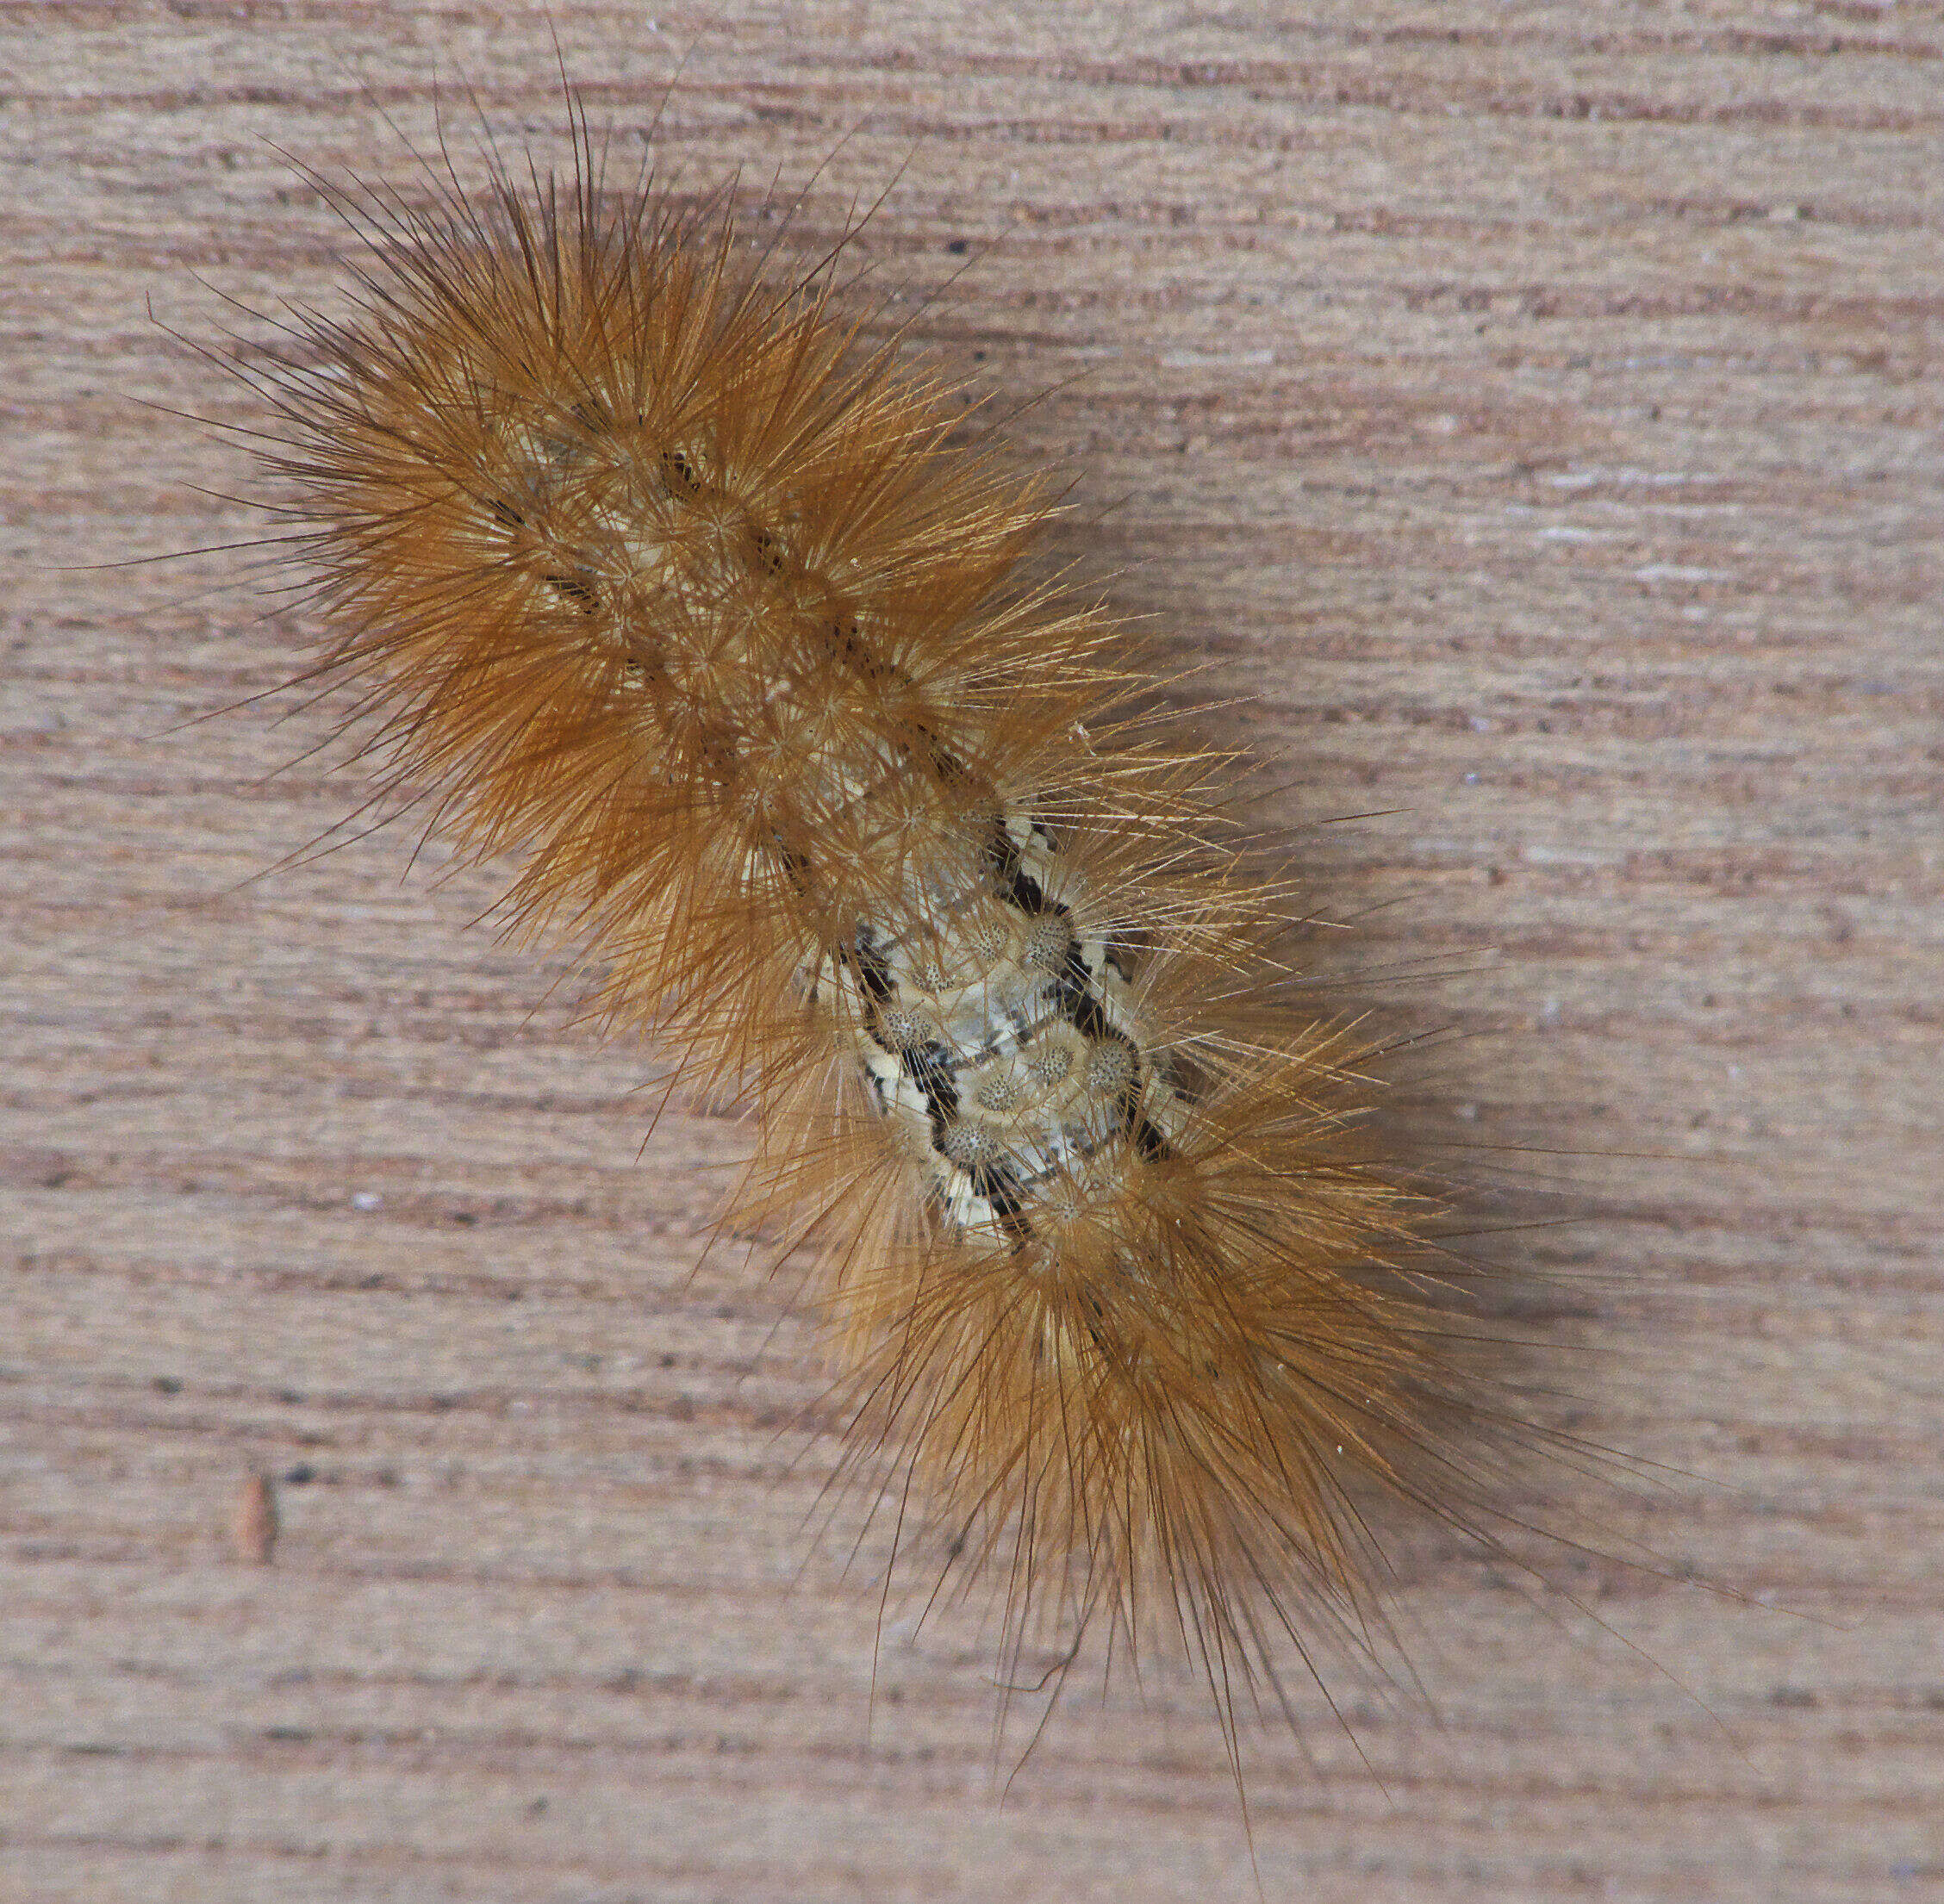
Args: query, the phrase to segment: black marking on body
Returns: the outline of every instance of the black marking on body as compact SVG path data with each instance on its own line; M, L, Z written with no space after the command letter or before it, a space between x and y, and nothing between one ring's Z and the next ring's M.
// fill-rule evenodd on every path
M942 781L951 784L963 781L969 772L962 759L944 745L928 728L920 725L915 730L934 771Z
M890 680L909 686L908 679L891 663L883 658L862 638L855 617L846 616L826 624L824 631L833 657L866 680L876 682Z
M1025 1200L1015 1174L1003 1165L988 1164L971 1167L967 1171L975 1193L988 1203L1016 1252L1031 1240L1033 1232L1023 1212Z
M964 779L967 770L963 762L940 742L927 726L919 722L904 723L902 733L893 736L892 744L906 763L930 770L933 776L948 786Z
M780 540L769 530L759 526L754 529L752 538L759 560L774 574L781 576L786 569L786 557Z
M954 1055L949 1048L934 1041L900 1053L901 1067L925 1097L933 1148L943 1155L944 1143L959 1111L959 1099L954 1075Z
M894 1058L925 1099L933 1148L940 1150L958 1111L959 1100L955 1080L955 1056L950 1048L934 1040L913 1048L899 1045L887 1039L882 1023L882 1006L895 997L896 983L886 959L871 942L868 928L860 928L847 955L866 993L867 1030L880 1048Z
M807 856L773 836L771 855L787 883L799 896L807 896L810 891L809 875L811 862Z
M597 591L587 582L573 576L549 572L540 578L558 594L577 604L584 613L592 614L598 605L599 598Z
M1076 942L1069 945L1061 970L1054 981L1053 995L1063 1016L1090 1041L1099 1042L1109 1036L1119 1036L1108 1024L1102 1002L1092 989L1093 977Z
M1143 1092L1140 1079L1143 1060L1139 1046L1110 1024L1102 999L1094 988L1094 974L1087 966L1077 940L1070 945L1052 986L1052 997L1062 1017L1093 1043L1113 1040L1127 1044L1133 1055L1136 1074L1120 1098L1122 1130L1143 1157L1153 1160L1173 1154L1167 1136L1141 1110ZM1070 918L1070 908L1057 901L1049 901L1038 882L1025 871L1019 846L1003 820L994 824L986 849L1001 899L1029 916ZM1109 943L1101 961L1126 982L1132 975L1119 949ZM1053 835L1037 820L1031 830L1053 850Z
M1037 916L1048 909L1044 891L1037 880L1023 868L1019 849L1003 820L994 822L986 848L986 857L994 873L1000 899L1030 916Z
M1139 1047L1125 1033L1106 1027L1097 1036L1098 1042L1124 1045L1131 1056L1132 1068L1129 1080L1116 1097L1121 1131L1143 1158L1152 1160L1171 1154L1171 1147L1166 1136L1144 1113L1143 1060Z
M945 1147L960 1112L956 1055L950 1048L935 1040L913 1047L898 1046L886 1040L882 1008L896 996L896 984L885 957L872 942L869 928L860 926L852 945L840 954L856 972L865 995L867 1030L879 1048L895 1059L903 1075L914 1085L925 1100L932 1151L956 1170ZM987 1163L967 1167L965 1172L975 1194L986 1202L1015 1250L1030 1241L1033 1231L1023 1215L1025 1198L1015 1173L1003 1164ZM889 1097L883 1081L869 1073L881 1109L889 1110Z
M881 1005L894 994L895 986L887 961L871 942L868 928L859 927L854 945L841 955L854 965L873 1005Z

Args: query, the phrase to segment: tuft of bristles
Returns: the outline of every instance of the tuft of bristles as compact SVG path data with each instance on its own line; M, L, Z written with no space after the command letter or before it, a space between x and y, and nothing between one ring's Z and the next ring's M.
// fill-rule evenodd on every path
M287 488L302 561L333 637L318 671L356 681L398 779L444 789L438 824L475 855L521 856L510 903L520 923L589 948L607 1021L657 1038L695 1091L741 1093L757 1123L757 1162L731 1216L819 1247L818 1299L834 1322L853 1477L900 1515L919 1502L963 1575L1003 1590L1007 1674L1029 1637L1107 1625L1112 1649L1182 1640L1208 1677L1234 1754L1238 1694L1285 1699L1277 1658L1372 1648L1382 1630L1381 1562L1364 1507L1387 1490L1480 1534L1492 1468L1520 1436L1467 1370L1449 1306L1412 1267L1425 1206L1371 1154L1354 1042L1287 1003L1278 893L1224 843L1220 760L1156 740L1112 618L1021 576L1054 501L1045 486L953 436L948 386L906 370L837 314L828 270L776 287L745 265L725 198L684 210L646 186L610 193L583 128L570 180L441 188L426 204L338 195L368 239L355 317L308 318L261 374L284 432L268 462Z

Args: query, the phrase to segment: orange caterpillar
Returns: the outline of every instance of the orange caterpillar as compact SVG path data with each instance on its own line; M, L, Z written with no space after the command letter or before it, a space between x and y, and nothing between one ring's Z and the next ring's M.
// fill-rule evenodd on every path
M821 276L778 289L740 269L728 215L605 190L583 128L570 181L523 191L502 171L477 201L449 189L425 209L338 198L376 223L356 319L313 320L264 376L286 432L276 455L333 639L322 670L360 681L400 776L446 789L440 824L474 854L524 856L512 903L520 922L584 942L604 971L604 1016L659 1038L693 1087L746 1093L760 1140L738 1217L818 1239L849 1401L848 1453L867 1482L911 1475L962 1569L1004 1584L1009 1665L1025 1634L1104 1622L1122 1646L1182 1637L1215 1691L1233 1753L1236 1688L1277 1683L1276 1656L1366 1646L1381 1619L1365 1497L1387 1488L1479 1533L1494 1469L1525 1437L1462 1368L1456 1326L1404 1267L1421 1207L1368 1153L1344 1036L1279 1001L1277 896L1223 845L1213 756L1163 747L1144 729L1111 619L1016 578L1050 507L1044 487L949 439L942 387L857 348Z

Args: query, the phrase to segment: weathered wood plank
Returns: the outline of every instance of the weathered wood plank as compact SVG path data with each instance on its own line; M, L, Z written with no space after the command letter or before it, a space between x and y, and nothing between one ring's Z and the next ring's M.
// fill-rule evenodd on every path
M678 189L774 173L807 196L779 251L805 262L881 192L857 253L915 300L970 264L915 331L1012 405L1022 454L1064 461L1078 484L1064 543L1175 644L1262 756L1320 907L1359 924L1328 957L1344 1007L1467 1034L1399 1068L1399 1143L1449 1161L1489 1222L1573 1221L1478 1239L1485 1260L1557 1272L1581 1432L1693 1475L1589 1511L1753 1605L1590 1562L1560 1572L1627 1645L1430 1535L1401 1540L1399 1600L1438 1712L1346 1688L1356 1745L1299 1688L1312 1764L1273 1734L1256 1752L1251 1799L1263 1893L1273 1899L1913 1899L1944 1883L1944 1284L1939 1258L1944 464L1944 14L1932 5L1098 7L820 6L685 11L243 3L3 8L5 746L5 1092L0 1131L0 1896L41 1901L1174 1899L1256 1895L1206 1695L1181 1671L1067 1710L997 1808L986 1647L967 1616L917 1632L895 1599L870 1686L882 1540L844 1520L803 1568L829 1451L798 1430L821 1384L814 1332L726 1245L695 1267L738 1130L678 1106L652 1129L645 1055L592 1047L570 1026L564 972L467 929L495 884L408 856L408 823L276 872L359 801L359 781L299 757L330 731L328 706L185 723L277 683L306 637L233 553L118 570L62 569L260 535L239 456L150 402L247 423L251 403L149 319L209 339L225 307L333 297L341 232L277 153L406 184L441 91L462 169L478 145L463 80L497 138L559 141L553 35L630 167L679 57L657 148ZM237 1552L238 1490L271 1476L281 1527L269 1565Z

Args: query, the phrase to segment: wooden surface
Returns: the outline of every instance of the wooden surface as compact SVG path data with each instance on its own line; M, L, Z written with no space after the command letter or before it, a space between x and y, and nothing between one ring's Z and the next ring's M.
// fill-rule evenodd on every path
M1190 661L1282 787L1275 809L1322 908L1361 923L1330 955L1343 1007L1467 1034L1399 1067L1395 1141L1453 1169L1479 1219L1480 1260L1557 1274L1562 1419L1670 1472L1586 1506L1675 1578L1562 1559L1560 1583L1600 1621L1423 1533L1399 1532L1399 1597L1427 1696L1338 1684L1352 1738L1300 1690L1308 1755L1272 1733L1250 1755L1260 1895L1273 1901L1911 1900L1944 1895L1944 1291L1939 1271L1944 9L1860 4L826 5L668 10L554 0L564 64L631 154L683 53L659 148L680 183L813 181L781 252L801 263L882 191L859 252L920 309L915 332L1012 405L1022 455L1065 462L1080 505L1062 539ZM310 634L235 553L111 571L63 569L260 536L238 451L145 401L249 423L249 400L151 321L207 341L245 304L333 298L342 233L278 155L406 184L439 86L462 171L491 133L557 147L564 116L547 16L511 7L184 2L3 8L5 1104L0 1114L0 1898L47 1904L244 1901L1207 1901L1257 1895L1205 1693L1180 1671L1067 1708L998 1803L987 1638L965 1615L919 1628L894 1592L871 1686L882 1543L806 1532L829 1453L797 1425L821 1384L815 1337L730 1243L695 1266L738 1129L676 1109L647 1139L649 1056L587 1044L549 964L470 928L496 880L407 866L409 823L273 871L359 804L363 783L308 756L333 716L296 698L184 725L284 680Z

